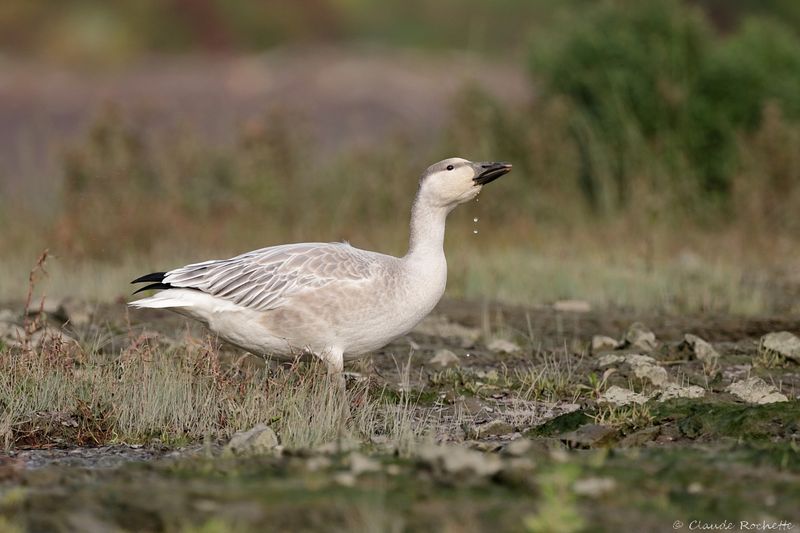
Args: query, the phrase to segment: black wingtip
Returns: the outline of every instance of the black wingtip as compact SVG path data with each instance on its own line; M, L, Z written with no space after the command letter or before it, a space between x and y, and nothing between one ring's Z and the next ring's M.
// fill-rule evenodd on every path
M130 282L132 284L147 282L152 282L161 283L166 275L166 272L155 272L140 277ZM144 290L143 288L139 290Z
M150 290L163 290L172 288L172 286L168 284L160 283L152 283L136 290L133 294L134 295L140 292Z

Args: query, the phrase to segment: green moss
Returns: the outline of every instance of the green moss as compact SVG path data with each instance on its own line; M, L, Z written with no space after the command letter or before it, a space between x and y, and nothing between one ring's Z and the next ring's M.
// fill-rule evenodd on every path
M564 414L550 420L541 425L531 429L528 433L529 436L549 437L576 430L581 426L588 423L592 423L593 419L586 413L580 410Z

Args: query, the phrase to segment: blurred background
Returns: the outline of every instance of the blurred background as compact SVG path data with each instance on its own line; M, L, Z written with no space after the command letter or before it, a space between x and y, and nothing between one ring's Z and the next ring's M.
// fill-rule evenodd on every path
M429 164L449 156L512 161L516 169L450 217L447 241L451 296L534 305L575 298L593 305L698 313L770 314L800 312L800 39L800 3L794 0L494 0L271 0L3 0L0 17L0 300L23 300L28 273L41 249L50 249L49 276L39 291L97 301L127 297L129 280L138 274L284 242L347 240L359 247L400 254L405 251L409 210L420 172Z

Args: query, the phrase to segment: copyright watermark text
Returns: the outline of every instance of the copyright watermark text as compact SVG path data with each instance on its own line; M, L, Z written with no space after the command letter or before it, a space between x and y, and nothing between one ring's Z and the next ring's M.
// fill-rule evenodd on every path
M795 524L786 520L774 521L763 520L754 522L741 520L739 521L733 521L725 520L714 522L698 520L691 520L686 523L680 520L676 520L673 524L673 529L677 530L686 528L691 531L793 531L795 528Z

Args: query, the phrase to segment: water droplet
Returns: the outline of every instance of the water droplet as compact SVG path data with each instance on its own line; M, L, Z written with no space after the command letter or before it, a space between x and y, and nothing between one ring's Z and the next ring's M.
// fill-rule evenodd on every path
M474 217L473 220L473 222L477 223L479 219L477 218L479 217Z
M478 234L478 230L476 229L477 230L473 230L473 234Z

